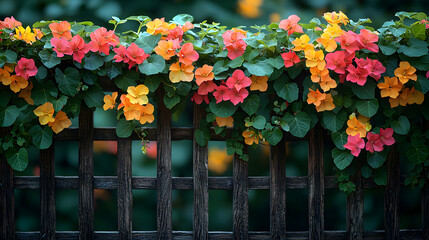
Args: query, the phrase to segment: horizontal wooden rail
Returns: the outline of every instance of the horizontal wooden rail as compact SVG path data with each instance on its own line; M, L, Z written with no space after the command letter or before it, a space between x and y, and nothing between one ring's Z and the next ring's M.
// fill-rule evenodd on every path
M423 240L423 234L421 230L401 230L400 235L401 239L406 240ZM94 240L115 240L119 238L119 232L114 232L96 231L94 234ZM156 238L156 231L133 231L133 240L151 240ZM79 232L75 231L58 231L56 234L56 240L70 240L78 239ZM347 239L347 231L324 231L325 238L331 240L340 240ZM40 232L17 232L16 236L16 240L40 240ZM210 239L223 240L232 239L233 233L231 232L212 231L208 233ZM286 233L286 239L306 240L309 239L308 235L308 231L300 231L295 232L291 231ZM384 231L371 231L369 232L364 232L364 236L363 239L368 240L379 240L384 239L385 233ZM172 231L173 239L182 240L193 239L193 232L189 231ZM271 233L267 231L268 232L249 232L249 240L263 240L271 238Z

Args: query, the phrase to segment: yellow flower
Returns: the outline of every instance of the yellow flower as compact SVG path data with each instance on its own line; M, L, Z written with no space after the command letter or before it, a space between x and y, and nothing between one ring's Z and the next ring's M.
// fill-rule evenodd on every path
M263 0L240 0L238 3L238 7L237 12L243 16L243 17L250 18L255 18L259 17L260 13L259 8L262 4Z
M16 39L25 41L27 44L31 44L35 42L36 40L36 35L32 32L30 27L28 25L25 29L21 26L15 28L16 34L12 36Z
M335 37L332 36L331 33L326 32L322 34L321 37L316 40L318 43L322 44L326 51L329 52L333 52L337 48L337 44L335 40Z
M309 49L313 49L314 47L314 45L310 43L309 44L310 39L308 35L304 34L298 38L295 39L292 43L295 47L291 50L296 51L305 51Z
M314 49L309 49L305 51L305 57L307 58L306 62L306 66L311 68L312 67L316 67L320 70L322 70L325 68L326 64L326 63L324 60L324 54L322 50L315 51Z
M126 96L130 101L133 104L137 104L137 103L141 105L147 104L148 102L147 94L149 93L149 90L145 85L141 84L136 87L132 86L130 86L128 87L127 92L128 93Z
M233 127L233 118L232 116L226 117L218 117L217 115L216 120L216 122L219 127Z
M245 143L248 145L252 145L253 143L258 144L259 144L259 140L262 139L262 136L254 131L249 129L246 129L242 134L242 135L244 138Z
M348 17L343 13L340 10L338 14L334 11L335 12L329 12L324 14L323 18L330 24L335 25L341 24L347 25L347 24L349 21Z
M49 102L46 102L46 103L40 106L33 111L35 115L39 117L39 121L41 125L45 125L51 122L54 122L55 120L54 116L53 118L54 111L53 104Z
M112 95L105 95L103 101L104 99L104 103L103 107L104 111L108 110L109 109L113 109L115 107L116 99L118 95L118 93L117 92L113 92Z

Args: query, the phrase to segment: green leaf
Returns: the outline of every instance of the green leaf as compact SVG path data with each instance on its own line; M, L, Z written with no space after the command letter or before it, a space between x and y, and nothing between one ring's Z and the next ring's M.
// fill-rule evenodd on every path
M385 167L380 167L382 168L378 168L374 173L374 181L377 185L381 185L383 186L387 184L387 171Z
M397 47L393 45L383 46L385 45L379 45L379 47L384 55L389 56L395 53L397 49Z
M86 90L83 94L83 99L88 107L90 108L97 107L102 107L103 103L103 99L105 95L104 96L103 90L97 83L96 85L90 86L87 91Z
M407 117L402 115L402 116L399 117L397 121L395 120L394 119L391 123L391 126L395 133L402 135L406 135L409 132L410 128L410 123Z
M360 86L356 84L353 84L353 86L351 88L353 92L358 98L367 100L376 98L375 97L375 95L376 83L373 81L367 81L365 85L364 86Z
M237 68L241 66L243 64L244 60L243 56L240 56L238 57L233 60L229 62L229 67L232 68Z
M107 63L106 64L106 75L111 79L115 78L116 77L121 74L122 74L122 70L121 65L109 62Z
M217 61L213 66L213 72L216 76L217 75L228 70L228 68L229 67L225 66L225 61L221 60L219 61Z
M332 151L332 157L334 160L334 162L338 169L343 170L351 164L354 157L350 152L346 150L342 150L335 148Z
M283 136L283 133L279 127L275 127L274 129L270 130L266 130L262 131L262 135L269 144L273 146L277 145L281 140Z
M46 81L42 83L38 83L35 81L33 82L34 86L34 87L32 91L31 96L34 101L35 106L36 105L41 105L47 102L51 102L57 98L58 94L58 89L55 85L53 81Z
M428 147L424 144L415 144L413 143L409 145L406 152L407 156L408 159L412 162L416 164L421 164L428 160L429 156L429 151Z
M282 57L280 56L275 57L277 58L270 58L268 59L268 63L272 66L277 69L282 69L280 68L284 67L284 61Z
M241 105L241 107L249 116L252 115L258 111L260 103L260 97L257 95L252 95L252 96L245 99Z
M425 75L419 74L418 77L418 86L417 84L416 89L420 91L424 94L427 94L425 93L429 92L429 79L424 76Z
M266 120L264 116L260 115L256 116L253 120L253 122L252 126L257 129L260 130L264 129L266 122Z
M237 109L238 107L238 105L234 105L230 102L225 101L218 103L214 102L216 101L211 101L209 105L209 107L210 111L214 113L216 116L223 117L228 117L233 115Z
M180 96L176 94L175 94L172 96L171 97L166 94L163 99L166 107L169 109L171 109L180 102Z
M20 148L17 152L16 149L12 148L13 149L8 150L5 155L7 160L9 164L12 168L13 169L17 171L24 171L28 164L28 153L26 149L24 148Z
M84 61L83 67L86 69L91 70L95 70L103 66L104 62L102 57L97 54L94 53L89 56L85 56Z
M118 123L116 129L116 133L118 137L125 138L130 137L133 132L136 126L136 123L133 121L128 121L122 118L121 118Z
M139 35L141 36L134 42L134 43L144 50L144 53L149 54L150 54L158 43L162 36L160 35L162 34L152 35L146 32L143 33Z
M410 27L411 31L415 37L422 40L426 40L426 29L425 24L415 23L417 24L414 24Z
M61 62L60 58L57 57L55 52L52 52L48 50L43 50L38 53L40 54L38 54L42 62L47 68L51 68L57 65Z
M361 173L364 178L368 179L371 175L373 171L372 168L365 164L361 169Z
M336 147L342 150L346 149L344 147L344 146L347 142L348 136L345 132L339 133L341 132L334 132L331 137Z
M201 129L196 129L194 135L195 133L195 139L198 145L202 147L206 146L207 145L210 138L210 136L209 132Z
M242 65L252 74L258 76L270 76L272 73L274 69L273 68L271 65L265 62L261 62L251 63L246 62Z
M191 22L192 23L194 19L193 16L192 16L188 14L180 14L173 17L172 22L177 23L175 24L183 25L187 22Z
M79 71L75 68L74 68L69 67L65 69L64 73L58 68L55 69L55 79L58 84L58 89L65 94L69 96L73 96L78 93L78 89L80 81L80 76Z
M301 138L305 136L310 129L310 127L311 119L307 113L300 111L293 115L289 113L286 113L285 118L286 121L290 128L290 133L294 136L299 137Z
M345 111L341 111L337 114L330 112L325 111L323 114L323 122L327 129L328 129L333 132L337 132L338 131L343 127L345 122L347 119L347 114Z
M420 57L428 54L428 48L429 44L426 42L422 40L414 38L410 38L408 44L408 46L403 45L402 44L398 50L398 53L402 53L410 57Z
M20 112L20 111L15 105L11 105L6 108L5 109L1 108L0 113L0 127L8 127L12 125L16 120Z
M52 143L53 137L53 132L51 128L46 126L47 127L42 128L41 126L37 125L35 126L34 126L30 129L29 134L31 135L33 144L39 149L46 149L50 147Z
M356 106L359 113L367 117L371 117L375 115L377 113L379 106L378 102L376 98L369 100L363 100L357 101Z
M144 84L148 88L150 92L155 92L155 91L159 86L159 85L162 81L162 75L151 75L153 76L149 76L145 79Z
M295 65L291 67L287 68L287 72L290 78L293 79L297 78L298 76L302 71L302 64L298 64L296 65Z
M7 50L4 52L0 54L3 55L6 57L6 62L9 63L16 63L17 61L17 53L15 51L9 50Z
M114 81L117 87L124 91L127 91L127 88L130 86L135 86L137 85L137 81L139 78L139 73L134 71L127 71L125 74L121 75L114 79Z
M143 62L142 64L138 65L139 71L143 74L148 75L152 75L157 74L163 71L165 67L165 61L163 57L154 54Z
M60 111L67 103L68 97L64 95L62 95L57 101L57 99L50 102L53 104L55 111L56 112Z
M386 160L388 153L388 151L384 150L386 151L376 152L375 152L372 154L368 152L367 157L367 161L370 166L374 169L376 169L382 166Z

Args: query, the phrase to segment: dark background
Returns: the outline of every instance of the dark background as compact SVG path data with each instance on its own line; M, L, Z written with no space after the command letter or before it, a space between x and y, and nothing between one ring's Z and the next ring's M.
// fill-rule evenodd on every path
M219 22L230 27L242 25L246 26L267 24L271 21L277 21L296 13L304 22L316 17L320 17L327 11L343 11L350 19L369 18L373 20L374 27L380 27L384 21L395 19L394 13L400 11L427 11L429 5L426 0L401 1L397 0L382 1L378 0L309 0L305 1L293 0L244 0L240 1L224 0L127 1L111 0L64 0L60 1L42 0L0 0L0 17L13 16L25 26L40 20L48 20L91 21L101 26L111 27L107 22L113 16L124 18L133 15L145 15L152 18L165 17L167 21L177 14L186 13L193 15L196 23L205 20ZM17 231L37 231L40 227L40 203L38 190L15 190L16 202ZM148 190L133 190L134 205L133 214L133 230L156 230L156 191ZM232 191L213 191L209 192L209 230L232 230ZM57 230L78 230L78 192L74 190L58 190L56 194ZM95 230L117 230L116 191L104 190L95 190ZM328 189L325 193L325 220L326 230L346 230L346 194L337 189ZM269 190L249 190L249 231L269 231ZM307 211L308 190L289 190L287 194L287 229L296 231L308 229ZM401 197L400 222L401 228L421 228L421 220L420 193L419 189L401 188ZM192 230L192 216L193 202L192 191L173 191L173 230ZM383 189L365 191L364 230L383 229ZM56 175L78 175L78 142L62 142L56 144ZM116 175L116 142L95 142L94 147L95 175ZM192 176L192 141L174 141L173 147L172 176ZM150 143L148 153L144 156L140 150L141 144L137 140L133 144L133 176L156 176L156 143ZM307 176L307 160L308 144L304 142L288 143L287 150L287 176ZM225 157L225 142L210 142L209 167L211 176L232 176L231 157ZM269 176L269 148L262 145L250 152L249 176ZM95 116L95 127L115 126L115 111L105 112L98 110ZM191 126L191 106L189 102L185 114L175 113L173 126ZM30 153L30 164L26 171L16 175L38 175L38 152L33 148ZM330 154L331 146L326 143L325 156L325 175L335 175ZM131 22L118 27L118 32L136 28ZM77 126L75 119L72 126ZM406 174L407 169L403 170L402 174Z

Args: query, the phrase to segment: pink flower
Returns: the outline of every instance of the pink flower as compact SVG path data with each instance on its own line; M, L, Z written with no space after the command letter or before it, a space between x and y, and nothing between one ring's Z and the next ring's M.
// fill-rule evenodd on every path
M374 79L378 81L380 79L382 72L383 74L386 70L386 69L378 60L374 60L367 58L365 59L367 60L356 58L355 61L358 66L364 68L368 70L369 74L369 76L373 77Z
M232 60L244 54L245 48L246 50L247 45L243 39L245 38L245 35L239 32L228 30L222 35L225 46L228 51L228 57Z
M326 62L326 68L327 68L334 71L339 74L345 74L346 65L345 56L345 51L335 51L337 52L328 53L325 58Z
M426 74L426 78L428 78L429 80L429 70Z
M356 36L357 34L351 31L349 31L347 32L341 36L336 38L335 40L339 43L341 44L341 48L345 50L350 53L354 52L358 50L359 50L359 44L356 39Z
M249 93L248 92L245 88L243 88L238 91L235 89L231 89L230 92L230 101L235 105L237 105L239 103L243 103L244 99L248 96Z
M292 15L285 19L279 22L279 28L283 29L288 32L288 35L290 35L295 32L302 33L303 33L303 29L302 28L298 23L300 19L297 15Z
M226 101L230 100L230 90L227 86L223 85L221 85L216 87L215 92L213 92L213 96L215 97L216 101L216 103L220 103L222 101Z
M212 81L206 81L204 82L203 82L199 85L198 92L199 95L206 95L210 92L212 92L216 89L217 85Z
M71 49L73 53L73 59L77 62L81 63L81 61L83 58L85 54L89 52L89 48L88 44L86 44L80 35L76 35L70 40L69 44Z
M90 34L91 42L89 43L89 47L90 51L95 52L104 53L105 55L109 55L110 50L110 46L115 46L119 44L119 39L112 30L108 31L107 30L106 28L102 27L96 30Z
M286 68L292 67L295 64L300 62L300 60L297 54L294 52L290 50L290 51L286 53L282 53L281 55L284 61L284 64Z
M366 144L366 150L372 153L374 153L374 151L379 152L383 150L383 146L384 146L383 142L381 141L381 137L379 134L375 134L371 132L368 132L367 134L367 138L368 140Z
M369 31L365 29L361 29L360 33L357 38L357 40L358 44L359 42L360 48L364 48L377 53L379 50L379 48L377 44L374 43L378 41L378 37L377 34L372 33Z
M127 49L126 55L129 59L129 69L136 64L142 64L144 60L146 60L149 56L149 54L145 54L144 50L136 45L135 43L131 43L131 44Z
M68 41L66 38L59 38L61 39L55 38L51 38L50 44L54 47L53 50L57 53L57 57L62 57L65 55L71 55L73 54L73 50L72 50Z
M393 145L395 143L395 139L393 137L393 129L391 128L387 128L385 129L380 129L380 139L384 145L389 146Z
M228 50L228 54L227 56L232 60L243 55L247 46L247 45L243 40L239 42L238 41L235 45L229 46L227 46L226 49Z
M17 64L15 67L15 72L17 76L20 76L26 79L27 79L31 76L35 76L37 74L38 70L33 59L21 58L17 63Z
M348 73L346 79L346 80L351 82L356 83L361 86L362 86L366 83L367 79L367 77L369 74L368 70L364 68L357 66L359 67L354 67L354 65L350 64L347 68Z
M114 52L117 54L112 58L115 59L115 62L119 62L124 61L122 62L127 63L129 60L127 56L127 49L122 45L117 48L114 49Z
M190 65L194 62L198 60L199 56L199 54L194 50L193 45L192 43L184 43L186 44L182 45L181 49L177 54L179 57L179 62L180 62L186 65Z
M198 104L201 104L204 100L208 105L209 101L208 96L206 95L199 95L196 91L191 99L193 101Z
M226 84L230 89L234 88L238 91L239 91L243 88L250 86L252 82L250 78L246 77L243 71L241 70L235 70L232 75L233 76L229 77L226 83Z
M178 39L180 43L181 42L183 37L184 32L182 28L178 26L178 27L175 28L169 31L169 33L165 40L171 40Z
M359 155L361 151L365 146L365 144L364 140L359 137L360 134L359 133L354 136L350 135L348 137L347 142L344 146L344 148L351 150L351 154L355 156L355 157L359 156Z

